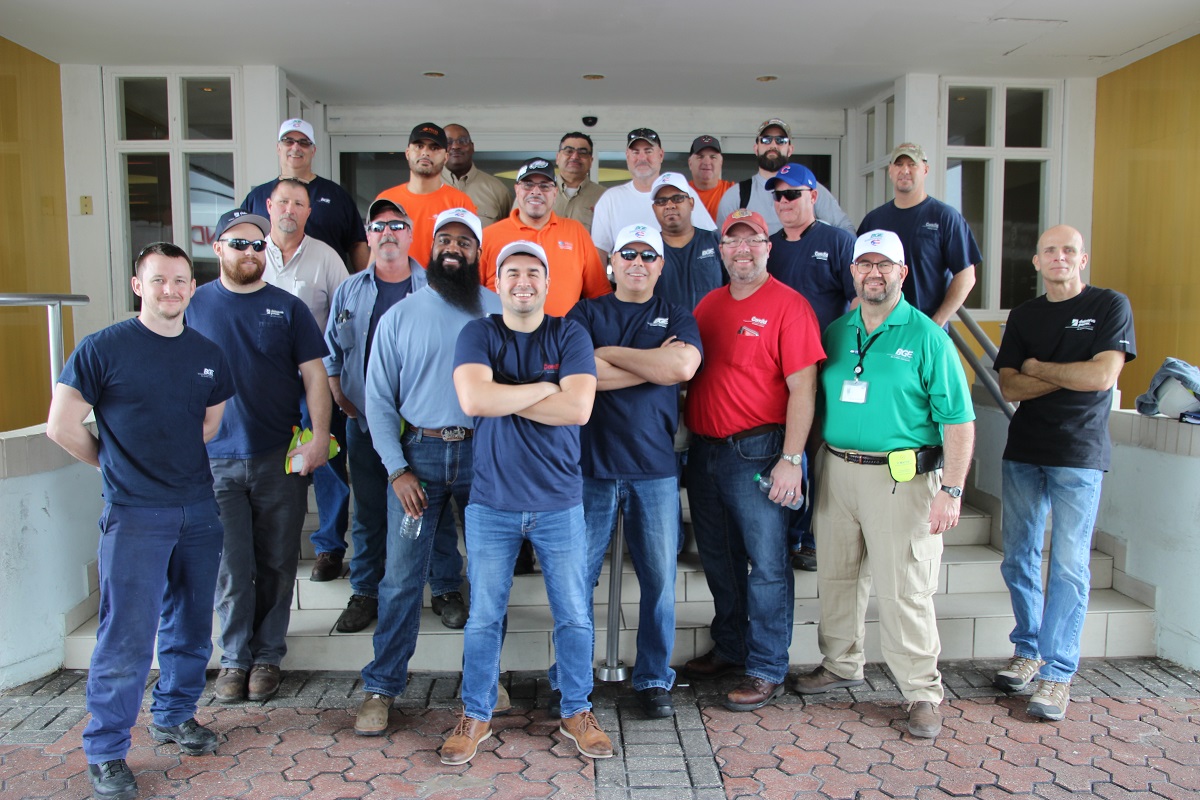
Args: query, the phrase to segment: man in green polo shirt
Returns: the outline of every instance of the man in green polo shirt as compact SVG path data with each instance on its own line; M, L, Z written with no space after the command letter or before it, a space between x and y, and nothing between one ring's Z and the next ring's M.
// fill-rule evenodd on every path
M883 655L907 701L909 731L915 736L933 738L940 730L941 677L937 667L940 646L932 597L937 588L942 542L940 535L956 525L974 440L974 414L963 369L949 337L938 325L902 298L901 287L909 272L899 237L891 231L871 231L857 238L851 268L860 306L831 324L822 338L828 358L821 371L820 388L824 401L822 473L815 513L821 617L818 642L824 658L819 668L796 679L797 692L809 694L863 684L865 613L872 577L878 601Z

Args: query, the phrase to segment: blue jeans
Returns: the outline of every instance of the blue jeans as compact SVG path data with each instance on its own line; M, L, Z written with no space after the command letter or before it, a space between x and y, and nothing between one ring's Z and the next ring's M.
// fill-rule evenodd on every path
M585 479L583 501L588 540L588 585L596 585L615 527L618 510L623 514L623 533L638 579L641 594L637 635L637 655L632 675L632 687L638 691L653 687L671 689L676 677L670 665L675 636L675 588L680 511L678 480L674 477L638 480Z
M788 510L770 501L753 480L756 473L768 473L780 458L783 431L773 431L735 441L710 442L695 436L689 452L687 480L688 497L698 550L715 606L711 631L716 655L726 661L745 664L747 675L782 684L787 672L794 611L794 580L787 539Z
M593 627L592 622L592 585L588 580L586 559L579 556L587 552L588 543L582 504L560 511L524 512L502 511L472 502L465 511L468 577L471 585L470 614L464 633L462 694L465 715L476 720L490 720L496 700L504 623L513 579L512 571L522 541L530 540L542 569L554 625L553 644L557 660L562 718L567 718L591 708Z
M342 553L346 550L346 534L348 523L349 490L347 475L346 434L347 422L344 414L334 405L330 421L330 430L341 446L341 451L323 467L313 472L312 479L318 510L319 528L310 535L310 540L317 553L327 552ZM301 398L302 428L312 428L306 401Z
M254 663L280 665L286 652L286 638L300 552L300 537L307 505L308 481L304 476L285 474L283 467L286 447L274 452L248 459L211 459L215 493L224 530L223 551L216 587L216 610L220 626L221 666L248 670Z
M1002 524L1004 553L1001 571L1009 590L1016 623L1010 638L1016 656L1044 660L1038 679L1068 683L1078 669L1080 638L1087 610L1090 584L1090 554L1092 537L1101 491L1103 471L1083 468L1047 467L1006 460L1002 462L1004 507ZM1048 583L1043 593L1041 565L1047 510L1053 512Z
M148 508L106 504L101 516L98 561L100 602L98 634L87 680L87 708L91 715L83 733L83 745L89 764L125 758L130 745L130 728L136 722L152 660L157 632L160 675L154 689L151 709L155 725L173 726L193 717L205 684L205 671L211 651L212 601L221 551L223 533L216 503L210 499L182 507Z
M406 511L393 491L387 487L387 563L379 589L378 622L373 636L374 658L362 671L365 692L394 697L400 695L406 687L408 664L416 647L424 585L428 577L438 532L448 528L457 542L451 499L466 509L473 475L472 441L448 442L406 431L402 441L405 456L417 478L423 483L427 499L420 532L416 539L403 538L398 533Z

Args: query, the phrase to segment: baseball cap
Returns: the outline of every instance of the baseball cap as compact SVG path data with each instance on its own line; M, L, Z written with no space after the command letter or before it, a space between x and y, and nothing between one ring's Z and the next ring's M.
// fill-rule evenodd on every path
M547 178L552 182L556 179L553 165L545 159L540 157L536 157L524 161L518 170L515 181L519 182L531 175L540 175Z
M691 145L689 155L693 155L698 153L704 149L714 149L718 153L722 152L720 143L715 137L708 135L702 135L695 138Z
M919 144L911 143L903 143L896 146L889 156L888 163L892 164L901 156L909 156L915 163L927 162L928 160L923 149Z
M885 230L872 230L858 237L855 243L852 260L857 261L861 255L869 253L876 253L884 256L894 262L904 264L905 258L904 249L900 239L896 233Z
M442 211L435 219L432 235L436 236L438 231L447 224L457 222L467 226L475 236L477 242L482 243L482 228L480 220L477 215L464 208L457 207Z
M627 136L627 148L639 140L644 140L653 145L661 146L661 141L659 136L654 130L647 128L638 128L630 131Z
M624 227L619 231L614 240L616 244L614 252L618 251L635 242L642 242L650 246L661 256L664 252L663 241L659 230L644 224L635 224Z
M537 243L526 240L516 240L503 246L496 256L497 278L501 267L508 258L516 254L527 254L538 258L546 269L548 276L549 270L548 257L544 249Z
M299 118L291 118L283 122L280 127L277 139L282 140L289 132L297 132L302 134L310 140L315 142L314 127L308 122Z
M770 192L780 183L795 187L806 187L816 190L817 182L812 172L804 164L790 163L782 167L775 176L767 180L765 184L765 189Z
M728 216L722 225L721 234L723 237L733 225L742 224L748 225L762 235L769 235L768 227L764 219L759 213L745 209L737 209Z
M771 127L778 127L782 129L789 138L791 134L789 125L785 122L778 118L771 118L764 121L758 126L758 135L762 135L763 131Z
M425 122L415 126L410 134L409 141L410 144L422 141L430 141L444 148L448 146L447 138L443 128L432 122Z
M256 225L265 237L270 234L271 224L269 220L259 215L254 214L244 209L238 208L227 212L220 217L217 224L214 240L221 238L228 229L244 223Z
M387 198L377 198L369 206L366 220L369 224L377 215L387 210L391 210L403 217L411 221L411 217L403 207L397 203Z
M685 193L690 195L689 184L685 177L681 174L677 172L667 172L662 174L653 182L650 195L652 199L656 196L658 192L662 187L667 186L673 187Z

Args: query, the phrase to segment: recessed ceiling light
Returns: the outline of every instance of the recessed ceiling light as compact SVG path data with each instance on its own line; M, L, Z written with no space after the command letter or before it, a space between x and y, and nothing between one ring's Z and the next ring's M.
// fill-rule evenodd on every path
M595 81L601 80L605 79L605 76L601 74L586 74L582 76L584 80Z
M445 77L445 73L437 71L429 71L422 73L424 77L436 78L440 78Z
M778 80L778 76L770 75L764 75L756 77L756 81L765 83L774 81Z

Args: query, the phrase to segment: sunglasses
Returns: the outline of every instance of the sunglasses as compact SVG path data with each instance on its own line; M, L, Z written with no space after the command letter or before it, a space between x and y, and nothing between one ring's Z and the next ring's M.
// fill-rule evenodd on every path
M237 238L235 239L219 239L218 241L225 243L233 249L240 252L252 247L255 252L263 252L268 244L265 240L249 240Z
M775 201L794 201L798 199L806 192L811 191L808 187L799 189L774 190L773 193Z
M410 229L411 225L407 222L399 220L393 220L391 221L375 221L368 224L367 229L369 232L380 233L387 229L393 231L401 231Z
M310 140L306 139L297 139L289 137L280 138L280 142L289 147L291 146L298 145L303 148L307 148L312 147L314 143Z
M637 251L637 250L630 248L619 250L619 254L623 260L631 262L640 257L644 264L649 264L654 263L660 256L652 250Z
M773 143L779 145L784 145L790 143L790 137L785 135L762 135L757 138L758 143L765 145Z

